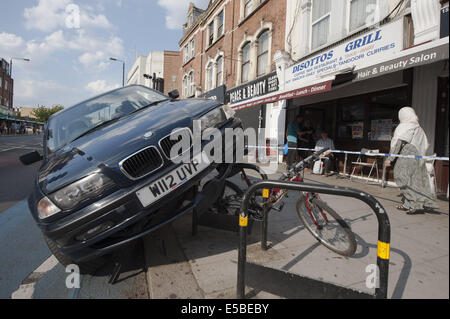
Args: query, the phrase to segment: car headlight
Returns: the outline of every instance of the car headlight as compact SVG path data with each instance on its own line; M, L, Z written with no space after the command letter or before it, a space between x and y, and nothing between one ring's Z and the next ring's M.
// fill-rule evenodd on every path
M87 199L96 197L104 190L112 186L113 184L112 180L103 175L99 173L94 173L48 196L51 202L55 204L58 207L63 210L68 210L73 208L83 201ZM45 216L49 217L50 215Z
M209 128L211 128L215 127L233 117L235 113L231 108L231 107L227 105L223 105L223 106L217 108L211 111L200 118L201 126L201 130L203 131Z

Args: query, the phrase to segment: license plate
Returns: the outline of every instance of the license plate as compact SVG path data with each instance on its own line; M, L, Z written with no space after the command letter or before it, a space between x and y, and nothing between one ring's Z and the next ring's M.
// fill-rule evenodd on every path
M163 177L150 184L136 192L138 198L145 208L175 190L194 177L209 166L211 163L207 160L207 156L200 154L193 158L193 160L189 163L183 164Z

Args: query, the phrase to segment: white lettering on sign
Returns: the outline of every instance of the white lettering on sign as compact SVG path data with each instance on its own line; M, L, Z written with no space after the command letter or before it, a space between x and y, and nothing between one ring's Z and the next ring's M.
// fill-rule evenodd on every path
M386 57L390 57L399 52L403 49L403 22L400 18L400 20L384 25L377 29L343 43L325 52L306 59L291 67L286 69L285 74L285 90L292 90L299 87L305 87L310 83L324 77L328 74L346 69L355 68L355 70L359 70L381 62Z

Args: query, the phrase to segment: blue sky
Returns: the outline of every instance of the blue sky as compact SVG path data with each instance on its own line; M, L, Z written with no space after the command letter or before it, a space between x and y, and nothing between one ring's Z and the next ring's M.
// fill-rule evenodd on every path
M120 63L108 61L109 57L115 57L126 61L127 73L137 55L147 54L151 51L168 50L179 50L178 41L181 36L181 29L190 0L24 0L16 1L2 0L2 17L0 21L0 57L9 61L10 57L21 57L30 58L31 62L13 61L13 77L15 81L14 106L35 107L39 105L51 106L57 104L68 106L92 96L121 85L122 67ZM205 8L209 1L204 0L191 1L201 8ZM77 28L75 16L79 8L79 28Z

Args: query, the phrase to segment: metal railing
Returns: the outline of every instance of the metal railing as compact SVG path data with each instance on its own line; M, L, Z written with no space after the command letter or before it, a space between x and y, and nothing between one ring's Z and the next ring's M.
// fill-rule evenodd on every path
M340 196L350 197L358 199L364 202L371 207L377 218L378 224L378 231L377 262L379 278L379 285L375 290L374 298L387 298L388 279L390 244L390 224L389 219L385 210L379 201L371 195L355 189L331 186L317 185L293 182L271 181L264 181L251 185L244 195L241 206L239 220L240 236L238 252L237 294L237 298L241 299L245 298L247 251L247 233L246 228L248 224L248 212L250 199L255 192L262 189L272 189L274 188ZM263 250L266 246L268 219L268 210L266 206L264 214L265 218L261 243ZM338 291L344 296L348 296L347 291L353 291L349 288L335 286L334 292ZM323 284L327 288L323 289L324 293L331 291L330 287L334 285L325 282L315 281L317 285ZM312 280L308 279L309 285Z

